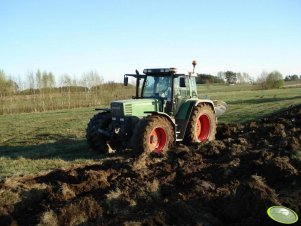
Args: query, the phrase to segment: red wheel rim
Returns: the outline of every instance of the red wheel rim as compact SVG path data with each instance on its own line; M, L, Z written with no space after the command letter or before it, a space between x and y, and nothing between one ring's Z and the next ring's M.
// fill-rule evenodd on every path
M162 128L158 127L153 130L150 135L149 144L150 151L156 152L157 153L161 153L163 150L167 142L167 136L166 131Z
M198 140L201 142L208 140L209 135L210 131L210 120L208 116L204 114L204 115L199 116L198 121L197 119L195 134Z

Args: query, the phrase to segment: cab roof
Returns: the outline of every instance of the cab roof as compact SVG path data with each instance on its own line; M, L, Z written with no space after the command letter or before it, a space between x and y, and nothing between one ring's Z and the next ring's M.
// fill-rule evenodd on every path
M179 76L184 75L197 76L197 74L196 73L192 73L190 72L186 73L183 71L178 71L178 69L176 68L153 68L149 69L144 69L143 72L146 75L159 75L157 76L164 75L174 75Z
M175 74L177 72L177 68L153 68L151 69L145 69L144 68L143 73L147 75L150 74Z

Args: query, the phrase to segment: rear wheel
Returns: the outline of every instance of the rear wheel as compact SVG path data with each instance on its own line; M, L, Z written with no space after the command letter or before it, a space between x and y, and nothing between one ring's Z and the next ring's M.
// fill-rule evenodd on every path
M170 122L166 118L159 116L149 116L139 122L136 126L133 136L133 143L135 151L138 153L146 152L149 153L153 152L158 154L162 154L168 150L172 146L174 142L174 134L172 126Z
M111 123L111 113L107 112L102 112L97 114L90 120L86 129L86 135L87 143L89 144L90 148L103 154L108 153L109 149L108 145L107 144L108 138L99 132L99 129L104 129L104 130L108 128L110 123Z
M185 138L185 142L189 144L198 143L214 140L215 139L216 129L216 119L215 114L213 110L209 105L205 104L201 104L195 107L194 108L191 117L186 130Z

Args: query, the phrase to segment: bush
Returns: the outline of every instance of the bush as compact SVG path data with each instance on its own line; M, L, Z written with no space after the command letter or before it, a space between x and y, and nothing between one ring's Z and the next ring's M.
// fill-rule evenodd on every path
M270 72L272 73L266 74L264 71L261 76L257 81L258 85L263 89L278 89L283 87L284 86L284 82L283 77L281 73L277 71Z
M275 71L270 73L269 73L267 77L266 82L268 89L281 88L284 86L284 82L283 77L281 73L277 71Z

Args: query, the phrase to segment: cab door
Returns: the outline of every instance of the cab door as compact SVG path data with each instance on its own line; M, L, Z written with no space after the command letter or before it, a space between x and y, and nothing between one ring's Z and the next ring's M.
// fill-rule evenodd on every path
M189 87L190 85L187 76L181 76L174 79L174 90L175 108L175 115L176 115L182 104L186 102L190 97Z

